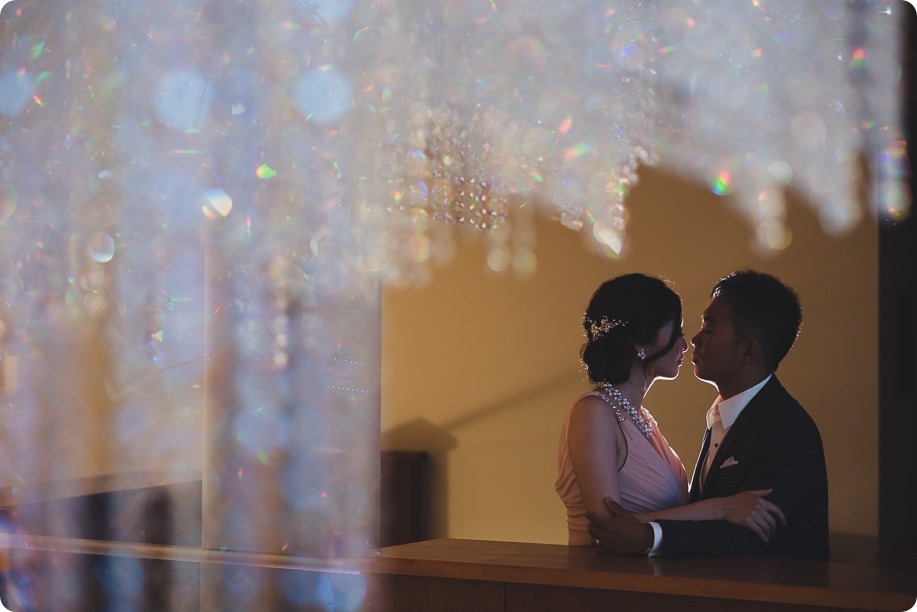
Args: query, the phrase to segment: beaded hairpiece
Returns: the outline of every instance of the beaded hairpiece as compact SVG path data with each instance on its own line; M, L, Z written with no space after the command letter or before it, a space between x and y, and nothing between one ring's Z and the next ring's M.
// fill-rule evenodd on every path
M598 323L594 322L588 316L584 316L584 324L588 331L588 335L593 342L597 340L613 329L619 326L625 327L628 322L617 319L610 319L606 316L603 316Z

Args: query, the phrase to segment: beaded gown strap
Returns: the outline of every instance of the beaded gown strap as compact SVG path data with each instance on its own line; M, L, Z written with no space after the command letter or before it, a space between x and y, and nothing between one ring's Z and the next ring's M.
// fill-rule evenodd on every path
M652 433L658 426L653 416L642 404L638 410L627 404L627 406L633 410L633 414L627 411L621 404L627 402L622 398L619 400L611 395L610 391L621 397L619 392L609 385L605 386L603 385L594 391L613 409L614 415L619 422L622 422L630 415L635 424L647 438L652 438Z
M611 410L612 413L614 413L616 419L618 419L618 423L623 423L627 418L627 413L616 405L607 394L603 391L599 391L598 394Z

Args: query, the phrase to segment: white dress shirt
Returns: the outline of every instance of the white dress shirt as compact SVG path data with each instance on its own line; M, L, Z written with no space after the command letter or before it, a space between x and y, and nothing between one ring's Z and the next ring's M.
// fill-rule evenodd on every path
M763 381L728 399L718 396L711 407L707 412L706 417L707 428L711 430L710 442L701 476L701 483L705 482L707 473L722 441L726 434L750 401L770 379L772 375L768 375Z

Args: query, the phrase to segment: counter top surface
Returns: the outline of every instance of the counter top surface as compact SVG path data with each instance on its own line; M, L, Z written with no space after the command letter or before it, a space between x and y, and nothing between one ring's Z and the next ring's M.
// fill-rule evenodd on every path
M367 559L363 568L366 572L592 588L759 601L897 610L906 610L913 605L917 588L917 576L907 572L853 564L745 557L675 559L607 556L589 547L546 544L452 539L438 539L380 549L377 555Z

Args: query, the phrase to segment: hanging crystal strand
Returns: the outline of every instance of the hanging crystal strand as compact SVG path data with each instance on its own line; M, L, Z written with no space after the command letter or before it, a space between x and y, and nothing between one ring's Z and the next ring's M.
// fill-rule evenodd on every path
M56 373L56 365L45 349L54 347L55 335L49 328L52 303L58 303L67 286L67 237L54 230L62 224L50 202L66 202L67 189L62 180L31 180L35 168L44 168L52 141L59 141L61 114L54 114L54 127L40 124L35 113L27 112L24 103L21 108L5 108L0 126L0 253L3 263L0 273L4 306L0 316L5 327L2 340L3 400L10 413L0 413L3 420L3 483L17 488L17 505L40 501L33 485L48 479L55 466L46 445L34 442L56 432L46 417L52 413L51 394L46 392ZM0 74L7 76L13 69L26 82L35 82L40 74L54 67L51 54L41 53L34 57L34 44L43 50L43 18L47 18L47 7L35 7L33 16L15 36L4 38L0 56ZM17 512L22 532L35 534L51 520L33 505ZM39 98L48 96L46 86L34 91ZM71 564L64 560L65 567L57 575L64 574ZM17 433L15 425L24 425Z
M760 85L770 82L771 64L787 61L800 50L791 48L794 37L782 24L789 16L779 11L768 12L759 8L749 12L748 34L734 42L741 50L736 72L729 74L735 80L729 87L732 96L724 98L732 108L741 103L746 115L745 121L757 127L768 125L772 127L756 135L754 151L749 148L748 141L733 131L734 125L726 127L721 139L730 147L717 158L708 161L706 176L708 187L718 195L731 196L736 206L752 227L754 234L749 246L763 257L771 256L789 245L792 236L785 228L786 207L783 193L792 179L793 156L786 154L786 132L774 127L773 108L785 98L782 83L772 87ZM786 99L787 108L792 108L795 103ZM718 90L717 95L724 94L723 90ZM775 37L773 31L782 32Z
M609 258L621 258L625 253L628 245L626 233L627 213L623 199L628 190L620 188L610 188L603 206L591 207L589 218L594 220L591 230L598 251Z
M262 132L272 137L246 143L237 150L257 149L267 165L283 160L274 177L265 172L251 195L241 179L226 181L236 194L232 212L213 226L213 254L213 306L228 314L210 333L223 333L230 341L223 365L214 374L208 457L205 473L205 545L304 555L319 562L366 546L377 520L378 446L378 395L342 379L332 380L328 365L331 354L378 343L378 330L355 324L350 319L365 307L339 305L362 304L367 287L359 275L372 273L361 267L368 259L360 238L372 234L359 226L342 185L363 190L362 180L373 183L353 208L375 222L381 219L368 196L379 194L380 174L355 175L352 162L375 152L341 146L354 129L349 117L324 115L309 105L315 101L284 83L307 82L321 72L303 66L292 53L291 42L265 36L256 11L253 30L259 70L270 72L252 105ZM328 576L316 571L280 582L254 568L226 568L206 577L207 603L233 605L219 589L222 584L245 583L245 597L257 597L258 605L284 607L284 600L318 601ZM322 43L311 49L315 64L335 67L333 92L345 91L360 75L342 54L348 48L352 32L320 14L308 18L314 29L296 36ZM220 168L256 167L226 154L217 161ZM351 393L362 401L352 406ZM348 356L355 364L368 361Z
M237 174L224 185L234 197L233 209L225 219L201 219L206 238L207 297L205 306L208 364L206 389L203 518L203 547L258 552L276 552L280 547L275 531L266 518L277 513L279 478L276 467L279 424L278 403L285 390L274 382L276 351L272 326L278 321L268 264L274 243L263 240L265 200L270 200L270 190L254 195L248 180L257 164L228 152L258 147L249 140L242 125L220 140L228 145L214 163L226 177L230 168L248 168L249 172ZM268 602L269 607L282 605L273 582L265 571L254 567L208 567L202 571L201 599L203 604L218 608L227 606L225 583L238 582L237 597ZM259 100L251 100L247 112L259 113ZM279 214L284 215L282 197L278 197ZM277 235L277 243L286 244L283 235Z
M69 204L59 227L67 236L68 279L75 286L60 305L59 325L66 325L69 331L63 331L56 357L63 363L73 363L73 357L82 354L81 363L49 383L55 395L74 397L71 402L56 403L48 416L58 431L55 437L63 455L70 458L66 467L59 465L52 478L58 480L98 475L111 463L106 453L110 438L107 433L113 419L104 393L104 378L108 361L105 357L106 327L111 315L111 286L113 270L108 265L114 254L110 212L114 203L110 193L100 197L93 180L108 155L106 137L108 131L100 120L106 108L81 109L80 99L73 99L69 117L80 129L68 160ZM102 63L91 70L71 54L70 58L76 98L80 98L82 87L92 88L108 75L109 65ZM94 50L89 40L73 40L79 52L86 52L86 62ZM85 430L86 423L93 423L93 431Z
M623 197L638 181L637 171L640 163L651 164L656 162L653 152L654 124L653 74L650 67L655 45L648 15L654 9L646 4L638 3L599 15L584 33L581 52L585 59L571 77L584 84L585 97L576 106L577 112L554 122L556 140L553 166L561 171L549 184L548 197L556 203L561 222L572 229L580 229L588 223L593 231L593 224L600 221L599 231L592 236L619 244L623 239L623 227L615 227L607 213L623 205Z
M59 348L64 338L75 331L68 321L70 316L65 306L73 273L68 237L71 224L68 219L58 217L52 207L41 206L9 221L2 241L10 247L8 269L13 273L4 287L4 297L11 305L7 334L16 346L15 372L10 372L7 381L7 400L18 410L28 411L33 428L31 434L35 439L56 441L60 433L55 419L56 405L55 400L60 393L58 367L70 357ZM26 486L52 480L60 469L67 467L53 461L47 453L37 452L41 446L28 439L12 447L19 451L8 466L17 480ZM13 184L25 202L66 201L66 186L56 180L34 188L24 183ZM21 154L10 166L15 171L22 165L20 176L26 176L25 167L41 167L46 152L25 146L16 148ZM31 133L32 126L23 124L20 133L24 139ZM37 529L41 529L44 517L36 515ZM5 360L4 367L12 366L12 362Z
M55 57L54 73L69 76L56 80L52 96L54 111L32 127L38 131L32 134L35 168L54 167L60 170L48 173L33 196L38 214L31 218L39 234L30 236L42 269L19 269L26 283L42 285L41 305L28 315L37 325L32 329L40 358L35 393L40 413L36 448L54 448L54 453L41 452L34 459L38 466L37 481L83 483L108 473L123 457L114 435L116 414L108 378L113 360L110 345L116 281L114 229L119 207L117 193L98 176L111 161L111 128L107 119L117 95L102 96L90 108L83 105L89 92L112 77L112 58L101 53L99 40L87 34L86 23L98 16L89 11L74 17L73 29L50 45L68 52ZM36 517L36 532L72 534L88 527L84 523L85 501L75 501L70 510L58 511ZM98 563L85 558L64 560L48 570L48 584L58 581L82 585L92 584ZM49 590L45 604L50 608L93 606L92 588L65 593ZM113 533L107 516L97 514L95 526L104 538Z
M278 124L295 102L281 93L276 81L296 82L295 63L286 58L295 50L283 47L283 41L264 37L263 12L255 8L242 15L221 5L213 5L204 15L209 22L202 24L201 35L212 33L199 48L222 97L214 99L214 120L201 128L212 157L213 172L203 177L213 181L201 199L205 212L197 218L204 240L206 294L203 305L208 360L205 387L202 544L205 549L281 553L282 537L277 517L283 510L281 473L286 439L284 414L288 393L280 375L286 367L283 274L282 257L289 257L290 234L303 229L293 200L304 196L290 177L312 172L312 161L289 149L294 138L309 139L300 133L280 135ZM214 566L201 569L201 608L220 609L252 601L268 608L285 607L276 574L256 566ZM259 87L243 78L250 71L267 76ZM283 58L272 71L268 57ZM225 585L236 585L230 594Z
M22 332L23 321L19 320L19 306L23 300L21 296L20 284L14 272L16 265L16 238L8 228L17 224L16 210L18 206L18 190L13 181L11 143L4 133L0 131L0 261L8 262L0 271L0 294L7 297L0 305L0 399L6 402L9 407L9 416L16 415L15 419L10 421L13 426L0 429L0 466L0 477L3 482L10 482L13 471L10 456L16 453L17 438L22 437L9 433L20 427L28 430L29 424L18 416L28 414L12 400L19 385L19 367L21 348L18 340Z
M471 95L458 85L465 73L447 75L429 68L449 59L456 46L463 47L471 30L462 29L462 24L470 24L472 9L457 6L447 9L433 5L425 5L417 12L401 7L387 23L420 50L414 82L418 91L411 91L414 101L403 105L408 110L404 124L386 131L396 136L404 151L392 147L399 159L395 166L405 173L389 179L391 196L388 206L390 210L408 214L410 239L392 249L396 259L406 264L408 281L423 282L429 273L426 269L430 261L445 261L454 251L452 232L464 233L464 226L488 231L506 220L506 205L498 175L501 162L494 150L486 112L477 108ZM449 231L443 231L439 226L444 223L456 226ZM397 104L393 113L386 112L389 117L397 117Z
M598 165L590 171L589 196L581 220L589 222L591 233L602 253L612 258L622 257L626 246L626 222L625 197L638 182L638 169L641 164L654 165L657 161L654 150L656 134L655 74L651 68L657 46L654 27L655 11L653 3L640 3L615 13L613 19L603 30L606 51L593 57L597 65L608 65L611 79L607 86L615 91L615 101L590 117L585 129L613 131L617 138L604 143L615 142L615 146L600 151L605 167ZM575 159L581 149L568 149L564 156Z
M857 149L860 145L855 118L859 106L849 73L848 29L854 24L867 21L848 4L759 3L730 5L730 22L744 25L721 33L722 12L697 6L682 6L672 3L662 12L660 48L678 50L661 56L656 65L669 100L659 108L668 115L664 149L675 167L693 176L706 175L710 190L719 195L733 194L741 212L756 229L757 248L767 250L786 248L791 237L785 228L782 190L791 185L801 190L818 211L826 232L848 229L859 217L855 186ZM701 131L710 142L700 149L682 137Z
M255 195L243 174L225 185L235 195L233 209L225 219L202 219L205 244L207 298L205 304L208 365L205 393L205 443L203 481L203 544L205 548L278 553L281 545L276 523L271 520L281 508L279 462L283 452L283 426L282 406L286 389L277 381L278 359L277 335L282 333L275 272L269 269L273 253L287 244L284 234L276 235L276 241L263 240L271 228L264 214L275 195L278 215L286 217L283 195L268 187ZM276 583L265 570L255 567L209 567L202 570L201 601L217 609L229 605L224 584L236 581L240 586L237 594L241 599L263 601L273 608L282 604ZM222 175L237 164L253 171L254 164L227 154L214 160ZM240 128L222 142L246 142L246 132ZM250 112L259 113L258 104L253 101ZM250 226L251 240L246 234Z
M428 79L436 58L434 53L436 38L428 28L432 8L420 2L374 3L353 14L353 26L360 34L343 43L341 51L346 50L346 63L355 84L355 102L347 120L365 137L362 146L352 151L345 170L361 168L359 180L348 180L348 198L355 203L359 221L354 228L366 268L377 270L381 278L394 282L415 280L415 275L426 266L430 249L425 248L424 209L428 207L436 188L435 179L430 176L427 160L427 134L430 94ZM370 28L362 28L364 23L376 24Z
M510 242L512 235L512 231L509 223L502 223L486 233L487 241L486 266L489 270L496 273L503 273L511 268L513 260L513 255Z
M856 197L857 192L859 144L849 114L857 106L855 90L843 58L849 18L854 18L851 6L822 6L806 15L800 7L773 9L766 14L771 19L766 28L760 27L755 38L764 44L762 54L805 69L775 87L777 103L788 110L778 132L785 135L781 148L789 153L789 163L794 175L793 184L802 185L819 215L822 227L829 234L843 232L855 225L862 215L862 208ZM773 180L772 162L759 154L750 157L751 177L762 177ZM759 213L767 213L767 194L762 195L765 186L759 185L757 193L750 194ZM789 240L760 243L768 234L759 232L759 245L765 249L785 247ZM765 217L761 221L782 225L783 220ZM762 117L764 124L775 122L769 117ZM776 81L772 73L763 76L770 81ZM811 79L811 74L819 74L819 79Z
M659 45L655 24L658 17L655 3L643 3L635 7L623 20L622 29L613 40L618 44L628 44L628 61L618 78L625 89L622 116L615 118L615 130L623 135L624 142L613 158L612 172L604 185L605 197L600 201L603 208L591 214L593 236L600 245L605 255L614 258L624 256L627 247L626 228L628 217L624 199L639 180L637 173L640 165L655 165L658 161L655 149L657 137L657 106L655 92L658 85L653 63Z
M535 252L535 216L539 213L536 202L521 197L517 197L518 204L511 209L511 233L512 267L514 273L517 278L524 279L530 278L535 272L537 268L537 258Z
M322 460L315 465L330 477L331 490L321 488L320 470L311 473L310 494L307 505L318 504L328 518L325 531L310 528L310 521L293 502L286 506L291 521L312 538L323 538L326 556L344 564L378 546L379 495L380 369L381 340L380 293L376 269L363 266L368 248L362 237L369 228L361 224L358 205L351 200L354 184L362 179L353 172L326 177L328 191L336 195L337 206L325 208L325 223L332 238L315 263L315 276L321 280L309 302L304 302L298 324L292 328L305 330L290 339L303 368L317 365L309 359L320 358L326 367L315 369L327 382L321 392L321 402L301 401L299 393L293 418L307 421L317 412L330 433L324 441L315 438L312 430L297 448L298 456L318 455ZM343 135L356 132L362 120L353 112L341 121L347 127L328 144L340 160L350 160L362 146L361 141ZM366 588L365 578L338 576L332 578L337 602L360 601ZM351 30L341 26L335 52L347 57L348 73L355 81L365 66L351 58ZM406 65L420 71L413 82L423 110L427 92L426 71L430 71L429 59L415 57ZM302 391L308 379L290 372ZM362 20L362 11L353 11L353 19ZM303 267L310 275L313 268Z
M300 268L314 282L292 325L291 346L296 346L297 372L289 372L295 407L290 418L307 426L312 435L303 435L292 448L290 469L301 468L308 459L312 468L289 473L301 486L293 485L287 502L288 524L296 525L297 546L310 550L321 544L323 556L338 563L360 554L377 545L379 461L379 388L380 318L379 289L374 271L361 267L365 246L359 239L363 232L355 206L345 197L359 176L324 176L319 186L337 203L324 209L319 219L329 238L317 252L310 252ZM359 143L329 134L325 145L342 159L351 159ZM341 588L351 596L365 586L362 579L342 581ZM322 440L314 437L316 430L326 434ZM309 382L318 382L318 388L306 389ZM349 116L345 123L353 129Z
M873 213L884 219L899 221L911 214L911 194L908 185L908 161L902 102L904 98L901 59L901 47L904 7L895 2L873 0L856 3L850 10L852 15L847 24L849 31L844 57L848 63L851 79L855 85L860 105L855 115L856 129L865 140L866 162L878 187L869 190L870 206Z

